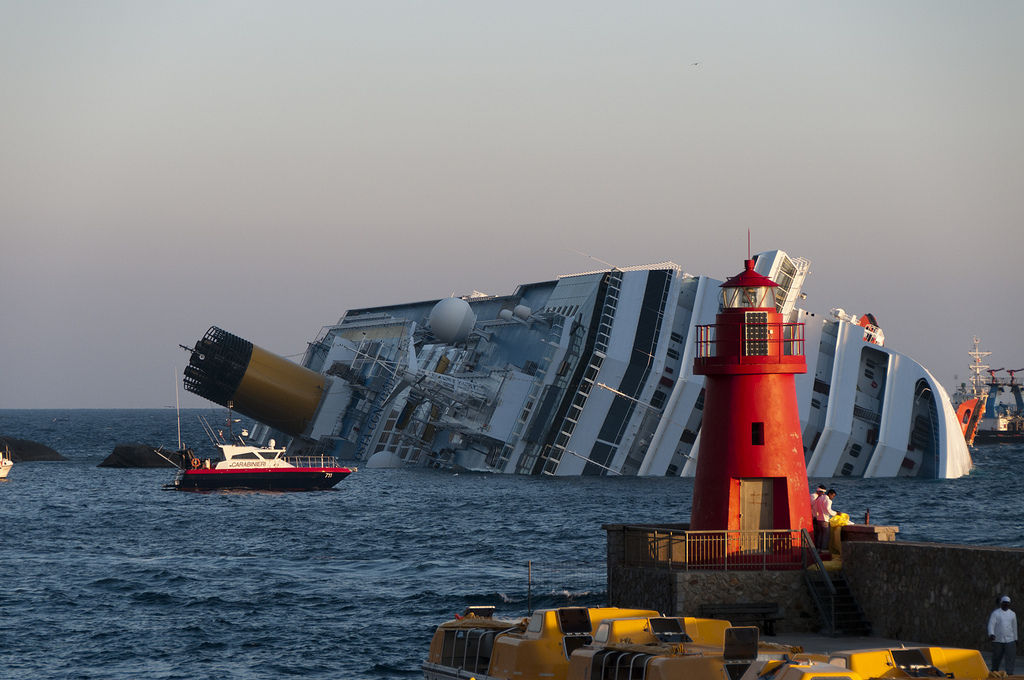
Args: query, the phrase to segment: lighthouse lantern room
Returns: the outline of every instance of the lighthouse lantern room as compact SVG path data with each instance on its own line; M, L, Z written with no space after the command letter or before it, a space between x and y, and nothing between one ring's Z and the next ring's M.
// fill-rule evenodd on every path
M699 326L694 372L705 376L705 408L701 431L690 530L731 530L748 531L812 529L808 485L793 375L806 372L802 324L785 322L776 307L776 282L754 271L754 261L747 259L744 271L722 284L722 309L713 325Z

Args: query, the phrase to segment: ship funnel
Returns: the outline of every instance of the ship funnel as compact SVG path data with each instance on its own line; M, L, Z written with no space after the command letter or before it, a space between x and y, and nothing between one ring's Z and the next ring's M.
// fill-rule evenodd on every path
M300 436L306 431L314 417L326 388L325 377L254 345L250 342L214 326L190 349L191 355L189 363L184 372L184 385L186 390L245 415L289 435Z

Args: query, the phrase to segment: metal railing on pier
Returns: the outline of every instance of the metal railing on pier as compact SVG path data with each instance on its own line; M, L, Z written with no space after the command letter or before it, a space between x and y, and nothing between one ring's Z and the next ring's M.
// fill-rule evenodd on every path
M805 568L807 558L801 530L717 531L694 531L668 528L664 529L641 526L626 526L624 530L624 546L623 565L630 566L661 567L676 570L777 570Z

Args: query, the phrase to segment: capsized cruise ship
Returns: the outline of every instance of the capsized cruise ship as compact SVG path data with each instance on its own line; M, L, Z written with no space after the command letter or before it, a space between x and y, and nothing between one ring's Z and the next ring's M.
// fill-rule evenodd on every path
M256 441L288 439L288 455L324 453L374 466L425 466L434 468L542 475L632 475L691 476L695 473L703 410L703 377L692 373L698 325L712 324L721 307L720 279L688 274L673 263L603 269L521 286L508 295L480 294L351 310L311 341L299 366L215 326L193 347L184 380L186 389L257 420ZM854 316L838 308L821 317L796 306L811 263L778 250L755 255L755 270L779 283L776 305L787 322L803 324L808 373L795 376L808 476L956 478L971 471L970 455L949 396L935 378L911 357L884 346L884 335L871 315Z

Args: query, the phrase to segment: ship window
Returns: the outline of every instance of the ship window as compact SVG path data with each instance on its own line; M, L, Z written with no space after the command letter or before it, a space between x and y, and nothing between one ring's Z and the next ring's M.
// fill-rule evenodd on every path
M860 444L853 444L850 449L849 455L854 458L859 457L862 451L862 448Z
M683 336L673 331L670 335L671 341L677 343L681 344L683 341Z
M811 405L813 408L820 409L821 405L820 401L816 399L812 399L811 401Z
M764 422L753 422L751 426L751 441L752 445L764 445Z
M664 369L664 372L670 374L674 373L674 369L670 367L666 366Z
M684 429L679 441L689 444L691 444L696 440L697 434L689 429Z
M655 391L655 392L651 399L650 403L652 407L657 408L661 408L665 401L665 394L660 391Z
M865 378L873 379L874 377L874 372L870 369L865 369L864 374Z
M680 359L680 354L676 350L669 348L666 352L666 356L671 359L676 360Z
M843 476L849 476L852 472L854 467L852 463L847 463L843 465L840 474Z

